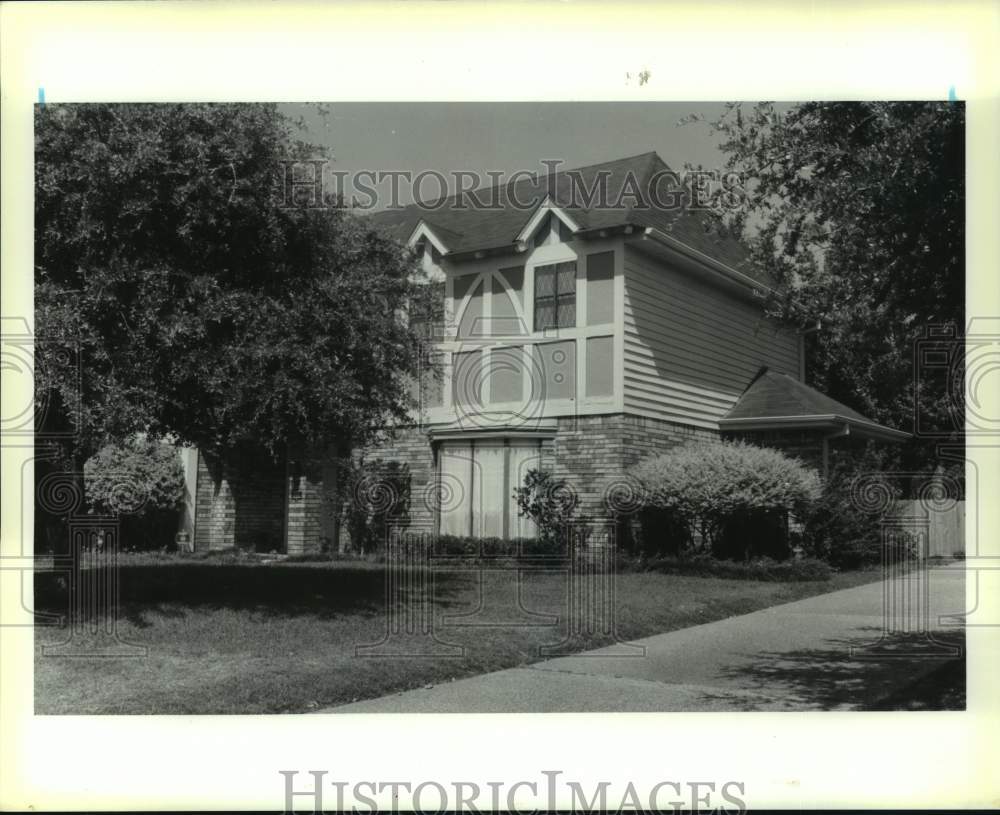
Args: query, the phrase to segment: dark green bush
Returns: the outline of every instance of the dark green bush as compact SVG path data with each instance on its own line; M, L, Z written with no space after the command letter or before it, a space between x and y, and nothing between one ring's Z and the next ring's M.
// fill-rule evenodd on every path
M653 506L644 506L638 513L640 532L635 549L648 556L663 555L677 556L691 547L692 542L690 526L679 512L670 508Z
M712 554L721 559L745 560L757 557L765 557L777 560L786 560L791 554L791 547L788 530L788 513L783 510L752 510L734 513L723 522L713 543Z
M877 564L882 560L883 539L882 524L900 490L879 474L846 467L830 475L820 498L803 517L802 546L807 555L824 560L838 569L854 569ZM890 554L895 557L904 556L907 543L895 538L899 551Z
M565 555L566 545L555 538L529 538L507 539L491 537L487 538L477 538L462 536L440 535L433 540L432 550L435 555L462 556L472 559L483 558L510 558Z
M832 571L828 564L815 558L804 558L797 560L776 561L770 558L762 558L746 561L719 560L705 553L690 557L664 557L651 559L645 563L645 570L671 574L732 579L783 582L824 581L831 579Z
M344 459L339 462L339 485L342 514L353 551L367 555L384 549L389 524L395 521L400 522L408 515L411 495L411 479L408 467L397 462L385 462L378 460L358 460Z

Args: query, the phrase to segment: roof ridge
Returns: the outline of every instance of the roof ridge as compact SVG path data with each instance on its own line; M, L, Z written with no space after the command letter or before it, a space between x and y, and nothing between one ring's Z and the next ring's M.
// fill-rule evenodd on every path
M546 174L534 173L529 176L518 178L517 184L528 182L536 184L545 179L569 173L579 173L608 165L624 163L647 157L649 162L647 170L651 170L657 159L666 167L670 169L654 149L638 154L616 158L582 166L555 170ZM414 208L419 209L439 209L449 202L454 202L460 193L458 192L428 201L415 201L405 206L402 210ZM470 191L462 191L462 195L478 195L484 192L508 188L510 181L489 186L480 187Z
M648 193L650 182L654 174L654 169L659 164L668 170L672 169L663 160L656 151L651 151L632 158L636 159L648 156L647 163L640 179L637 179L640 185L639 195L641 196L641 205L644 212L650 208L650 203L646 196L643 195L643 191ZM636 203L630 203L626 209L626 215L630 217L634 214L636 207Z

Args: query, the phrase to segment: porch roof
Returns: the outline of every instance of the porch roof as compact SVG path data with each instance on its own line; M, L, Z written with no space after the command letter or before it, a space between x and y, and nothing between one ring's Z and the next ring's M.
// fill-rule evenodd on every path
M860 413L786 374L763 368L751 382L735 405L719 422L720 429L725 431L799 429L825 429L838 430L864 437L893 441L902 441L910 437L909 433L882 425L866 417Z

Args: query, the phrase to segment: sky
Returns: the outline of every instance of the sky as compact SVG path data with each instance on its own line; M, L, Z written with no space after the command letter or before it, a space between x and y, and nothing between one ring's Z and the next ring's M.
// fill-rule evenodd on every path
M283 104L285 112L306 119L305 139L327 146L334 156L332 170L352 174L360 170L418 172L435 169L450 178L455 170L469 170L484 175L488 169L510 174L516 171L545 172L539 160L560 159L568 169L655 150L672 169L681 170L686 161L713 169L722 166L723 156L716 146L717 140L705 122L678 126L679 119L697 112L712 120L725 110L722 102L612 102L408 103L332 103L326 117L320 116L314 106ZM429 178L421 188L427 197L436 197L438 183ZM411 203L408 185L402 185L399 203Z

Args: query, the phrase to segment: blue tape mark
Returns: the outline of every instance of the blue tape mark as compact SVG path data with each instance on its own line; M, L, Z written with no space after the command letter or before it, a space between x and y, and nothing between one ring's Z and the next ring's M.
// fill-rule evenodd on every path
M38 104L45 106L45 92L44 87L38 87Z
M948 96L948 100L951 104L957 101L956 91L954 85L949 87Z

